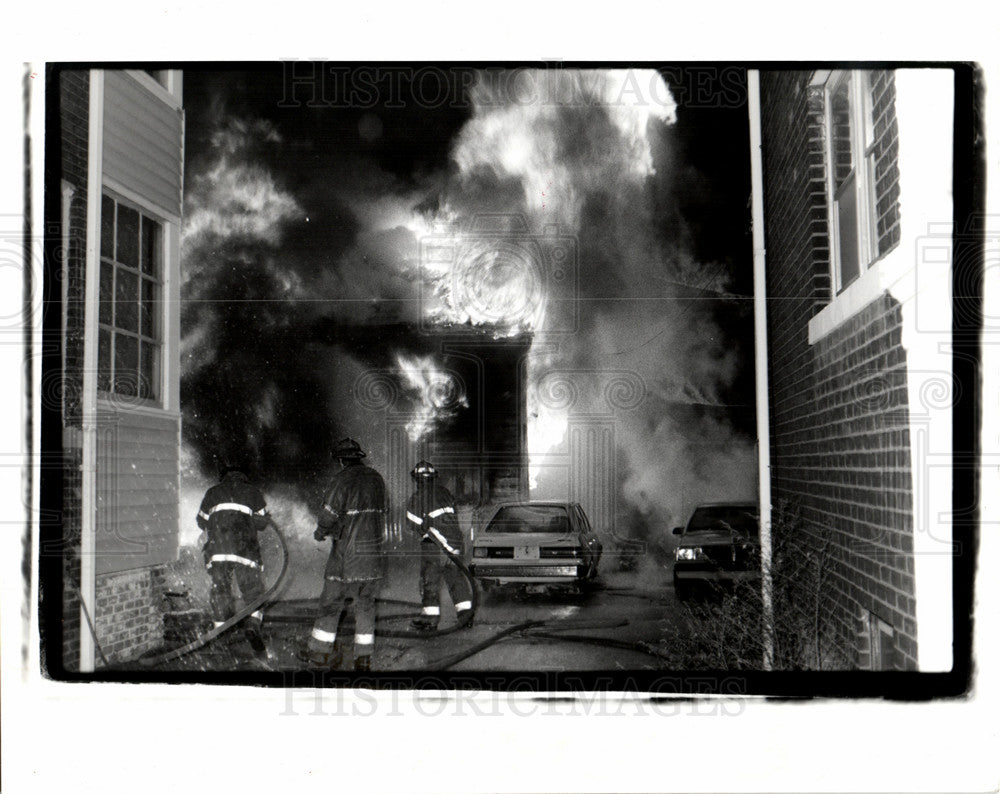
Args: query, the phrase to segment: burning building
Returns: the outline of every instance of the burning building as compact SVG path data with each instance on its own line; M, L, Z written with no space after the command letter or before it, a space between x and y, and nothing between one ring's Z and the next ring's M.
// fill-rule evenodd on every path
M489 329L443 327L430 340L411 327L396 327L340 329L338 342L349 347L376 338L395 338L415 352L397 354L390 366L364 369L350 386L355 404L355 425L360 429L374 462L384 474L390 494L394 497L389 531L398 539L402 537L404 498L412 489L409 471L421 457L434 461L444 484L460 504L470 508L508 499L522 499L528 496L527 403L527 360L531 342L529 333L497 338Z

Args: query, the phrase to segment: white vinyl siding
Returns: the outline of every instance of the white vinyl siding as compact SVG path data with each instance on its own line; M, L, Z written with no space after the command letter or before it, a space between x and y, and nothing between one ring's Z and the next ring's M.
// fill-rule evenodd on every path
M173 220L181 216L183 151L183 114L181 109L165 102L128 73L110 70L105 73L103 158L104 180L139 196Z
M178 548L180 419L178 407L179 287L179 228L182 212L184 122L180 99L180 72L165 72L166 82L178 89L172 92L141 71L105 70L103 74L103 98L101 114L100 177L105 205L130 208L158 229L155 248L158 263L147 271L109 255L103 265L151 286L151 300L136 299L141 325L120 330L118 322L104 320L100 331L148 344L155 355L149 394L136 395L134 390L99 389L97 409L95 568L98 575L157 565L175 560ZM144 326L147 309L154 313ZM101 221L91 232L99 236Z
M178 521L179 419L175 416L132 412L126 409L101 414L98 424L97 465L98 472L97 560L96 567L98 575L171 561L176 558Z

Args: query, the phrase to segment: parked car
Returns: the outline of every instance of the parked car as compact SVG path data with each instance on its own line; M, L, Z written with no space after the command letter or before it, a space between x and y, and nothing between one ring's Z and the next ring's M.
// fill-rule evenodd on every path
M673 533L681 536L679 545L674 553L673 580L677 597L687 598L695 585L717 585L758 578L760 573L759 538L759 505L751 502L701 504L696 508L686 526L673 528Z
M596 576L603 547L579 503L545 502L516 502L498 505L481 530L474 530L471 541L472 553L470 568L477 579L487 587L504 584L579 586Z

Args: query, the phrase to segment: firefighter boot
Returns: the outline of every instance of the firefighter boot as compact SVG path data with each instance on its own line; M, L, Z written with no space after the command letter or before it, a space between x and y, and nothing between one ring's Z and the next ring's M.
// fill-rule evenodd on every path
M369 672L371 669L371 656L366 654L356 657L354 664L354 671Z
M304 648L299 651L298 655L299 659L307 664L310 668L317 669L334 669L339 667L342 661L342 654L339 649L335 648L330 653L314 652Z
M475 613L471 610L459 612L457 616L458 628L460 630L466 630L473 627L475 618Z
M255 656L259 661L266 662L268 659L267 649L259 629L255 627L251 627L246 630L245 635L247 641L253 651Z

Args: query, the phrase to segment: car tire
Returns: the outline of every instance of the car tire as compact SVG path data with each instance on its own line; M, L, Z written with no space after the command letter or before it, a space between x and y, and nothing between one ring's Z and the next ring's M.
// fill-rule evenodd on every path
M675 578L674 583L675 594L678 600L684 601L690 599L692 592L692 587L690 583L679 580Z

